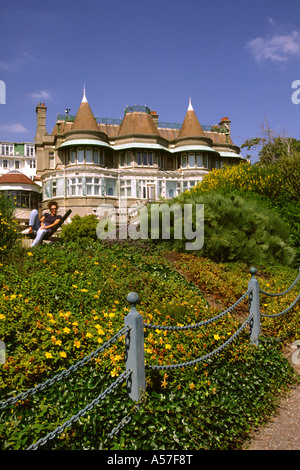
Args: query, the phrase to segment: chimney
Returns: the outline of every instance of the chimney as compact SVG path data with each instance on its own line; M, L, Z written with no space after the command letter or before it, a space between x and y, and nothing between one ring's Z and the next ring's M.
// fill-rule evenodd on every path
M159 116L156 111L152 111L151 109L151 115L153 119L155 124L156 124L157 127L158 124L158 118Z
M41 143L42 141L43 136L47 134L46 125L46 114L47 108L44 103L40 103L36 106L37 120L36 141L37 143Z
M220 122L219 124L221 132L224 132L230 135L230 124L231 122L228 117L223 117Z

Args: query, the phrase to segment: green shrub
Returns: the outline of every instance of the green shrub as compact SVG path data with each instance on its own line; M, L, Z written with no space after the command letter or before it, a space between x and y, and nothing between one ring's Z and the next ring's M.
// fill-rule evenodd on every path
M299 191L299 170L300 158L298 154L288 158L282 158L274 164L264 165L244 163L233 166L225 166L220 169L211 171L204 179L201 183L185 193L185 196L189 195L194 198L197 195L217 192L225 195L236 194L247 200L250 200L263 207L274 210L290 228L291 240L292 245L295 250L294 264L298 266L300 262L300 237L299 222L300 218Z
M89 215L81 217L79 215L75 215L72 219L71 223L63 226L62 231L62 238L67 241L76 242L97 241L96 228L99 221L94 214Z
M258 265L277 264L288 265L292 263L294 258L294 251L291 246L290 229L275 211L262 207L254 201L248 201L234 194L226 195L212 192L205 194L194 194L193 197L184 194L176 200L182 205L191 204L195 208L196 204L204 204L204 245L202 249L194 252L200 256L206 256L216 261L242 261ZM181 240L172 240L171 244L177 251L184 251L187 240L184 236ZM195 210L193 210L193 230L195 230L196 222Z
M1 258L13 247L16 245L18 237L16 226L16 221L13 219L15 207L12 201L7 195L1 194L0 197L0 254Z
M275 169L282 177L285 184L289 189L290 195L291 193L292 198L300 202L300 177L299 179L300 171L300 153L296 152L293 156L285 156L281 158L277 161L275 165Z

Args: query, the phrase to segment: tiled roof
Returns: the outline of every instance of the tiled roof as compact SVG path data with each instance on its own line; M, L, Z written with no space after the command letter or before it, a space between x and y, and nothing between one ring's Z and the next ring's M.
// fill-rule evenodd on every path
M13 171L5 174L0 177L0 184L26 184L38 186L37 184L25 175L23 173L15 171Z
M208 138L212 141L213 145L225 145L225 147L233 144L230 134L213 130L203 129L195 113L190 100L188 108L182 125L175 128L157 124L150 113L143 107L134 106L126 109L126 113L121 123L114 123L98 122L94 116L86 98L84 90L84 95L76 116L70 116L70 121L67 115L65 120L60 116L52 132L52 135L61 134L76 130L95 131L106 134L109 139L114 139L121 136L139 135L150 136L159 136L169 142L173 142L178 139L194 137L199 138Z

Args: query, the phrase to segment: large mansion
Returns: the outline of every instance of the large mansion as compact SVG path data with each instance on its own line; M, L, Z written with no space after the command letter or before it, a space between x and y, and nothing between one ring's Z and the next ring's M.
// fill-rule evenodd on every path
M76 115L71 117L66 109L66 115L57 115L57 121L49 135L46 126L46 116L47 108L43 102L36 107L37 119L37 126L35 142L36 180L42 188L42 202L44 208L50 199L56 199L62 212L70 208L74 214L84 215L96 213L98 205L109 203L119 208L122 200L126 199L128 206L133 204L173 197L201 182L202 178L213 168L219 168L224 164L238 164L242 159L238 147L233 144L230 134L230 122L227 117L222 119L218 125L211 127L201 126L190 101L183 123L179 125L159 122L157 113L144 106L127 107L122 120L95 118L87 99L84 89L83 97Z

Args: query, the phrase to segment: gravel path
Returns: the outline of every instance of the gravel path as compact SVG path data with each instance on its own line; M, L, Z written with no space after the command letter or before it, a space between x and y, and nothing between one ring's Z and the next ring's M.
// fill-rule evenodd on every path
M276 414L269 423L259 430L254 432L250 445L245 446L245 450L300 450L300 385L292 389L288 396L283 399Z
M300 450L300 385L296 385L282 400L277 411L269 422L264 426L253 433L251 441L245 446L244 450ZM296 350L290 346L286 350L284 355L300 376L300 364L294 364L291 360L291 353Z

